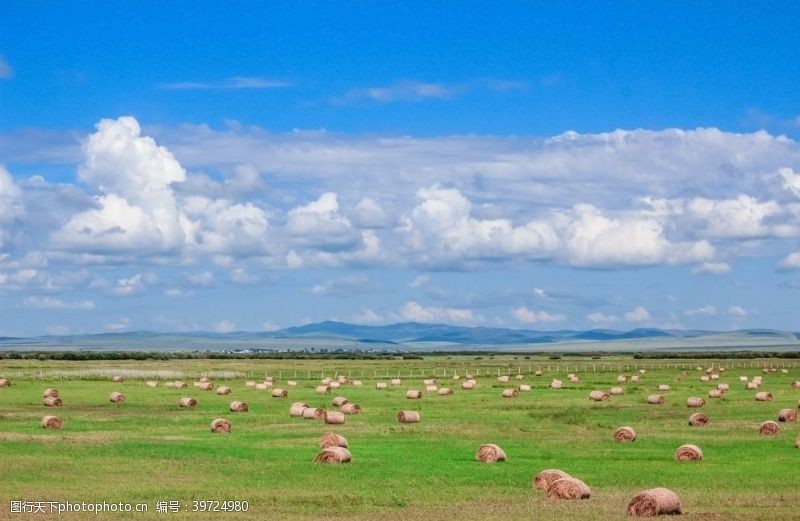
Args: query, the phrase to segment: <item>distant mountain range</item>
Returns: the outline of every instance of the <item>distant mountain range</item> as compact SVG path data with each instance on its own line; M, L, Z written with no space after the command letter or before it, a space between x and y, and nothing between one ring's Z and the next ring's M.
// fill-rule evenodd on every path
M229 333L197 332L164 333L143 331L26 338L0 337L0 349L236 349L302 349L323 347L353 349L450 349L496 348L500 350L594 350L621 349L635 350L650 349L767 349L800 350L800 333L776 330L754 329L721 332L717 331L641 328L625 331L608 329L543 331L524 329L455 326L443 324L403 323L384 325L359 325L340 322L327 321L268 332L233 332Z

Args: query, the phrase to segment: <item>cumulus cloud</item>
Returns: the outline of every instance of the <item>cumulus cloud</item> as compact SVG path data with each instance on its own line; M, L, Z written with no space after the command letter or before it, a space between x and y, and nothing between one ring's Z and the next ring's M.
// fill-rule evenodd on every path
M607 314L600 312L593 312L588 314L586 318L593 324L598 325L607 325L619 321L619 316L611 314Z
M30 309L45 310L45 309L54 310L91 310L95 309L95 304L92 300L74 301L66 301L52 297L28 297L23 300L23 306Z
M11 234L10 230L14 222L24 215L24 211L22 197L22 191L10 174L3 165L0 165L0 251L2 250L5 242L10 238Z
M736 305L728 307L728 314L733 317L738 318L746 318L751 314L747 310L740 306Z
M791 270L800 269L800 252L792 252L785 257L779 261L778 266L780 269L787 270Z
M353 316L353 322L360 324L371 324L378 323L384 321L384 318L381 314L374 310L369 308L365 308L358 313Z
M567 317L563 314L552 314L544 310L536 311L523 306L513 309L511 314L517 321L528 324L543 323L551 323L563 321Z
M186 274L186 279L189 285L193 286L202 287L208 287L214 284L215 280L214 274L209 271L204 271L202 272Z
M731 267L728 263L722 262L705 262L693 269L693 273L699 274L722 275L729 273L731 271Z
M113 296L124 297L128 297L138 295L144 293L149 285L155 284L157 277L154 273L138 273L130 277L118 279L114 285L107 288L107 292Z
M425 306L415 301L408 301L401 309L399 315L404 320L413 322L432 323L438 322L457 323L471 323L475 322L477 318L472 310L464 308Z
M414 288L418 288L428 285L431 279L429 275L417 275L412 281L409 285L409 287Z
M642 306L639 306L634 309L625 313L624 316L625 320L629 322L639 323L646 322L651 320L651 316L648 310Z

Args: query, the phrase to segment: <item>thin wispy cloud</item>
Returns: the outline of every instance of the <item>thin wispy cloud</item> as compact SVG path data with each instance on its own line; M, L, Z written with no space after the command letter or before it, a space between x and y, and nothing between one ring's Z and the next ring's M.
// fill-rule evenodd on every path
M370 102L383 104L397 102L419 102L431 100L450 100L470 92L481 91L489 91L499 93L526 90L528 86L527 82L508 80L478 80L462 83L454 83L450 84L418 81L419 80L403 80L388 85L357 88L352 89L341 95L331 97L331 103L339 105L347 105L366 102Z
M159 88L165 90L226 90L249 89L257 90L260 89L271 89L286 88L292 86L292 83L284 80L272 79L257 77L247 77L237 76L220 81L203 82L193 81L186 81L160 84Z

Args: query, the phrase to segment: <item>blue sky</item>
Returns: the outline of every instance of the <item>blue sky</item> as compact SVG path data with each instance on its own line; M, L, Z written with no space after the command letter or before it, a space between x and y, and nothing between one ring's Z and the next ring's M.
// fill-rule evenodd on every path
M372 323L412 320L544 329L649 326L726 329L754 326L800 330L795 304L800 290L800 71L799 8L792 3L631 2L486 3L440 2L301 4L74 2L56 9L40 1L6 5L0 33L0 336L130 330L262 330L327 319Z

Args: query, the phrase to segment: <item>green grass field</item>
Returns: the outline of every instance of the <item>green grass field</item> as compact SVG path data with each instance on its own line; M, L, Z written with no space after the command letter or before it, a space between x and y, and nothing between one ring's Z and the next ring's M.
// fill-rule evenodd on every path
M607 402L590 402L589 390L615 387L618 374L635 374L636 362L630 359L553 361L500 356L494 358L440 357L403 361L327 361L196 360L161 362L90 362L2 361L0 375L12 379L12 387L0 388L0 519L270 519L603 520L625 519L627 501L642 489L663 486L678 492L688 519L798 520L800 450L794 447L800 428L797 423L782 424L778 436L761 438L756 430L763 420L776 420L780 408L797 408L800 391L789 385L800 378L797 362L776 361L790 369L765 375L762 389L774 393L774 402L757 402L738 377L762 374L753 361L713 361L728 368L719 381L731 384L731 391L720 400L706 398L717 382L702 382L694 361L650 362L639 383L621 384L626 393ZM11 500L148 503L148 514L11 514ZM546 468L559 468L586 482L593 489L590 501L556 502L530 487L533 475ZM288 407L294 400L331 409L331 399L339 394L364 407L362 414L348 417L345 426L326 426L319 421L289 418ZM354 460L345 466L313 464L319 436L330 429L347 437ZM193 500L241 500L249 503L249 512L192 513ZM313 391L322 375L349 374L365 382L361 388L346 385L323 397ZM445 397L425 392L421 400L406 400L406 389L424 389L421 376L433 374L456 394ZM703 411L712 419L706 427L688 427L686 399L692 395L708 399ZM508 454L508 461L493 465L479 464L473 459L478 446L487 442L499 444ZM290 395L286 400L244 386L245 379L261 380L269 372ZM145 387L151 371L180 372L188 388ZM496 371L512 371L511 385L530 384L534 390L510 399L501 398ZM192 379L205 372L211 373L215 385L230 385L234 392L226 397L192 387ZM703 461L683 464L672 460L675 449L686 442L702 447ZM476 390L466 391L450 379L452 371L480 373ZM634 426L639 438L632 444L614 443L612 433L621 425ZM42 389L56 386L65 404L60 409L42 406ZM665 405L647 405L646 398L662 382L670 385ZM421 411L421 424L398 425L394 415L404 409ZM61 431L42 430L39 422L45 414L56 414L65 422ZM209 423L220 416L233 423L231 434L211 434ZM378 391L373 385L400 372L404 385ZM156 501L181 501L179 513L155 513ZM247 401L249 413L227 412L230 400ZM192 396L200 402L195 409L179 409L180 396ZM512 376L530 367L546 370L541 378L527 373L520 382ZM107 399L112 390L125 393L127 404L113 404ZM564 390L547 389L549 378L563 379ZM583 380L576 385L566 381L566 372L577 372ZM110 374L131 374L123 383L112 383ZM286 378L298 378L298 387L285 387Z

